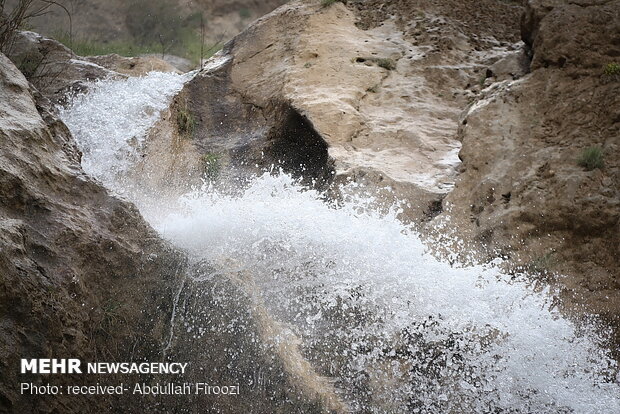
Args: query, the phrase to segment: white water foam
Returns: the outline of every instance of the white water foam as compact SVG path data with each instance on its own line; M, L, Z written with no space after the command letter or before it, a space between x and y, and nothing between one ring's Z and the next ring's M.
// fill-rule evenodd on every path
M560 413L620 413L620 386L607 381L603 375L613 373L615 365L597 345L596 335L591 331L577 335L577 327L550 308L547 292L534 293L520 283L511 282L494 267L455 268L428 255L420 239L397 220L395 211L383 216L365 209L365 200L353 201L337 209L328 207L318 193L301 188L287 175L265 175L254 181L241 197L230 197L211 192L197 192L184 198L181 212L151 220L162 234L197 257L230 268L232 258L239 270L252 275L268 308L281 320L288 322L308 347L310 359L335 378L351 399L358 397L360 376L371 393L388 393L395 406L386 412L487 412L491 409L513 412ZM358 409L386 413L384 402L358 402Z
M168 107L170 99L180 90L191 75L182 75L171 73L151 72L141 77L132 77L125 80L102 80L89 84L89 93L75 96L67 108L59 108L60 116L76 138L83 155L82 166L87 173L103 182L107 186L117 190L123 191L115 185L119 177L123 175L133 163L142 147L147 131L159 118L160 112Z
M620 391L615 364L598 344L600 340L594 330L579 328L550 307L549 292L533 292L523 284L513 281L492 266L455 268L428 255L420 238L397 220L395 210L383 215L367 210L368 200L354 199L337 208L325 204L320 193L303 188L286 175L265 175L254 180L241 196L227 196L206 188L183 197L172 214L155 215L156 207L144 211L145 216L162 234L197 260L206 260L218 267L251 275L256 285L256 295L275 317L287 324L302 340L304 354L322 374L332 377L355 412L392 413L620 413ZM113 177L131 165L135 138L140 142L149 122L154 122L154 113L182 83L182 77L151 74L151 78L103 83L62 114L84 151L84 169L110 184ZM125 97L133 103L125 106Z

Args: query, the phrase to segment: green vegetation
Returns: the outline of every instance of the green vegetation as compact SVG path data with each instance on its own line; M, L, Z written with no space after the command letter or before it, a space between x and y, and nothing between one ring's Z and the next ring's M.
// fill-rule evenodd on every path
M218 154L210 153L206 153L201 157L201 161L203 166L203 172L205 177L210 180L216 180L220 174L221 168L220 156Z
M607 76L612 77L616 77L620 76L620 64L613 62L607 64L604 69L604 75Z
M544 275L549 274L552 268L557 264L556 260L553 256L553 253L546 253L545 255L535 258L524 266L524 270L531 274Z
M380 67L390 71L396 69L396 64L394 60L387 58L381 58L376 60L377 65Z
M114 42L106 42L84 39L73 39L71 48L78 56L90 56L105 55L114 53L119 55L128 57L137 56L144 54L161 54L161 45L157 44L146 45L137 43L131 39L112 41ZM201 50L201 43L198 36L191 32L187 32L184 37L176 44L174 49L167 52L186 58L197 64L200 60ZM213 44L203 46L203 59L207 59L217 52L221 48L221 44ZM53 37L58 41L69 47L70 43L67 35L60 34Z
M126 37L109 41L85 37L79 38L71 33L71 24L67 31L59 31L53 37L70 48L78 55L83 56L102 55L114 53L123 56L137 56L143 54L177 55L198 63L201 59L207 59L220 49L220 40L210 44L204 37L205 29L205 20L200 12L183 16L170 0L134 0L124 5L125 21L129 33ZM73 2L70 7L64 7L61 3L53 2L34 3L30 0L17 0L12 9L5 9L6 18L0 19L0 50L7 44L16 30L26 28L31 17L47 12L50 7L56 6L62 8L68 15L70 20L76 6ZM246 16L249 11L241 9L239 15ZM35 62L26 62L29 66Z
M330 6L339 1L341 2L345 2L342 0L321 0L321 3L322 7L326 7Z
M111 42L104 42L86 39L73 39L71 48L78 56L90 56L103 55L115 53L121 56L136 56L142 54L157 53L158 49L157 45L139 45L130 39L124 40L118 40ZM64 33L57 33L54 38L68 47L70 47L70 40L68 34Z
M119 323L124 323L127 321L123 315L122 307L120 302L114 299L110 299L101 306L102 316L101 320L99 322L98 329L103 332L108 333L109 329L113 326Z
M593 146L585 149L578 160L578 165L584 167L587 171L591 171L598 168L603 168L604 163L603 160L603 150L599 147Z
M483 88L486 80L487 79L486 74L483 74L479 79L478 83L481 88Z
M380 67L390 71L396 69L396 63L393 59L389 58L362 57L356 57L352 59L352 63L363 63L368 64L368 62L373 63Z
M196 122L193 116L189 110L186 102L183 107L178 107L177 112L176 119L178 130L181 134L190 135L192 134L196 126Z
M77 54L83 56L102 55L114 53L123 56L137 56L143 54L159 54L163 57L167 54L172 54L186 58L195 63L200 62L201 58L207 59L217 52L220 47L219 41L214 44L204 44L203 35L205 21L201 13L194 13L183 17L171 2L164 0L138 0L130 3L126 10L126 23L130 34L127 38L108 42L91 39L71 39L67 33L58 33L55 38L72 49Z
M242 8L239 10L239 14L240 18L244 20L250 18L252 13L251 13L250 9L246 8Z

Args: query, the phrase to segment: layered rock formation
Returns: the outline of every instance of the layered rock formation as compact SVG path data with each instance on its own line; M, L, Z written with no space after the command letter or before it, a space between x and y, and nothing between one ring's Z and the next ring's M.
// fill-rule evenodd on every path
M460 112L480 89L479 82L485 80L487 65L508 54L520 55L519 47L511 44L515 37L500 30L498 38L487 37L496 27L516 27L519 9L512 5L500 5L502 21L487 16L476 24L485 28L479 35L455 17L446 18L437 7L398 3L378 15L371 13L376 5L363 3L346 7L339 2L327 8L312 2L290 2L257 22L227 45L214 62L188 84L177 100L178 104L169 117L172 124L179 111L189 113L196 125L180 139L165 137L163 142L180 142L189 159L199 160L207 156L217 156L221 164L267 167L273 164L322 182L363 182L379 188L394 187L401 196L406 195L411 204L406 213L410 219L421 219L436 214L441 199L453 187L460 144L454 136ZM197 180L201 166L191 168ZM162 170L156 163L149 171Z
M520 80L495 83L484 89L480 98L461 115L458 136L463 145L459 155L463 163L456 186L443 203L447 211L441 218L449 217L462 235L491 256L504 255L546 280L553 273L565 275L557 280L566 303L617 319L620 314L620 158L620 121L618 109L620 102L620 82L610 74L605 74L605 67L620 57L619 37L620 29L620 3L616 1L601 2L593 1L576 2L528 1L523 18L521 32L531 57L530 74ZM590 147L600 148L603 155L603 166L590 170L579 163L580 156Z
M134 358L161 358L161 343L166 339L174 284L178 284L179 270L183 271L184 258L165 245L143 221L135 208L110 196L105 189L83 174L79 165L80 154L67 129L49 111L49 105L41 95L31 89L22 75L3 54L1 60L2 127L0 183L2 220L1 281L2 332L0 349L3 373L0 388L0 404L4 410L15 412L65 411L72 405L74 410L84 410L95 401L92 396L73 400L51 397L33 398L20 395L18 386L21 381L43 382L43 377L19 376L20 357L73 357L87 360L95 358L115 359L129 356L128 349L135 349Z

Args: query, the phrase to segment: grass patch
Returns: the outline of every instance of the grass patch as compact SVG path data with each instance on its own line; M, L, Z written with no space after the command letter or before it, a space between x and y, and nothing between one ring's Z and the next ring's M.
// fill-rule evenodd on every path
M332 5L337 2L344 2L341 0L321 0L321 6L324 7L328 7Z
M607 76L611 76L615 77L620 76L620 64L612 62L613 63L608 63L604 68L604 75Z
M581 154L578 160L578 165L584 167L587 171L591 171L598 168L603 168L604 164L603 159L603 150L599 147L593 146L585 149Z
M78 56L95 56L112 54L116 54L127 57L132 57L147 54L158 54L161 58L162 48L160 44L142 45L137 43L130 39L111 42L107 42L85 39L74 39L70 43L68 35L58 34L54 36L54 38L73 50ZM198 64L200 60L201 50L201 42L199 36L195 33L191 31L187 31L174 45L166 54L173 54L190 60L193 64ZM205 44L202 50L204 54L203 59L208 59L221 49L221 44Z
M139 45L130 40L119 40L111 42L104 42L86 39L74 39L71 43L67 34L56 34L54 38L73 50L78 56L93 56L113 54L117 54L121 56L130 57L137 56L141 54L157 53L159 45Z
M385 58L381 58L376 60L377 65L380 67L390 71L396 69L396 64L394 60L393 59Z
M217 179L221 171L221 164L220 155L213 153L207 153L201 156L201 161L203 166L203 170L204 176L208 179L212 181Z
M196 121L191 113L188 108L186 103L183 107L179 107L177 110L176 120L178 131L182 134L186 135L190 135L195 131Z

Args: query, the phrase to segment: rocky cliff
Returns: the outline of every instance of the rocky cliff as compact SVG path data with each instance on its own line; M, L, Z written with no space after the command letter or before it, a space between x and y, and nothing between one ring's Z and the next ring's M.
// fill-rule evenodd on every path
M206 155L219 157L221 163L267 166L275 163L287 170L324 182L363 182L380 189L393 187L411 203L406 212L409 218L420 220L434 216L442 198L453 188L460 145L454 134L460 112L478 93L491 63L507 55L514 56L515 63L493 76L508 76L511 69L516 77L524 71L520 66L521 48L513 43L517 39L519 7L511 3L495 6L496 12L475 20L468 12L469 5L458 6L447 15L441 3L424 6L407 2L395 2L375 14L378 5L362 2L324 7L317 3L295 1L259 20L227 45L214 62L188 84L177 100L181 111L191 113L195 126L180 142L195 144L181 147L200 154L190 159L199 160Z
M219 187L242 183L253 173L279 167L322 191L331 202L349 195L340 184L354 183L374 195L380 208L404 200L401 218L427 235L430 246L473 249L479 262L504 257L514 276L559 288L564 310L599 314L618 330L620 310L620 200L619 139L620 135L619 2L611 0L554 1L374 1L321 2L295 0L260 19L235 38L182 89L149 134L140 161L127 179L158 196L177 196L206 181ZM271 316L257 297L251 273L214 269L209 262L189 263L186 256L161 240L130 203L118 199L81 170L79 150L66 127L58 120L47 98L61 103L68 89L80 89L88 80L139 74L155 66L173 71L162 62L104 58L81 59L51 40L26 33L19 54L10 57L25 71L29 56L50 56L49 72L29 71L27 80L7 58L0 54L0 227L0 365L0 410L17 412L84 412L95 403L95 398L24 398L14 386L21 381L41 381L41 377L19 376L16 361L25 356L76 357L85 360L185 360L192 369L186 380L241 381L246 391L242 399L205 397L198 399L108 399L110 411L147 409L153 412L200 412L206 406L223 413L251 412L298 413L348 411L332 384L305 360L297 338ZM231 14L245 3L216 3Z
M161 242L132 206L115 198L80 170L80 154L67 129L50 111L49 103L36 90L32 90L23 76L5 56L0 56L2 106L0 192L2 225L1 282L2 333L0 347L3 374L0 389L0 407L9 412L83 411L93 402L92 397L73 401L54 397L26 398L20 394L17 385L22 381L42 382L42 377L30 378L18 374L20 357L74 357L89 360L97 357L113 359L129 357L128 350L135 349L135 358L161 358L161 344L167 336L173 290L185 265L183 257Z
M620 101L618 76L609 71L620 54L620 3L615 1L557 2L532 0L527 2L521 22L521 34L531 60L529 75L515 81L509 80L488 85L477 100L460 115L457 137L463 143L459 156L463 164L455 188L444 201L445 212L441 218L449 217L462 234L491 256L500 254L510 258L544 280L553 279L570 307L583 308L614 320L617 326L620 313L620 172L619 168L620 124L618 108ZM600 163L590 165L582 159L589 151L600 152Z

